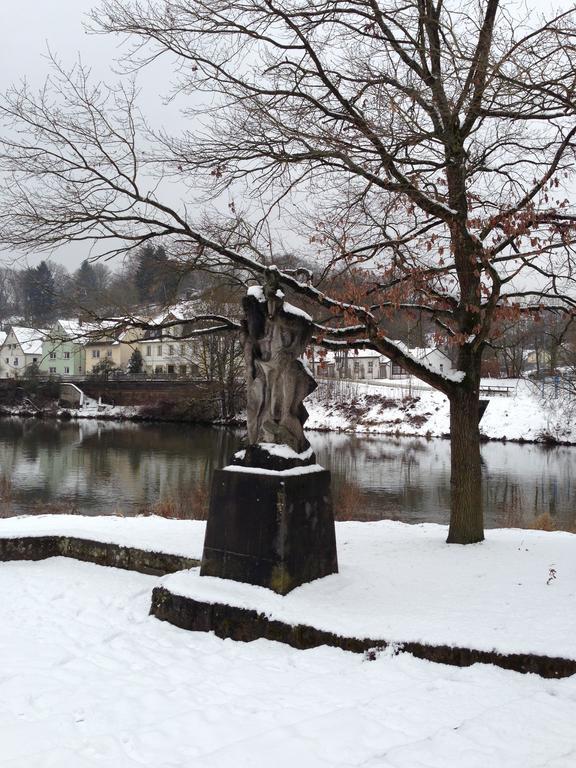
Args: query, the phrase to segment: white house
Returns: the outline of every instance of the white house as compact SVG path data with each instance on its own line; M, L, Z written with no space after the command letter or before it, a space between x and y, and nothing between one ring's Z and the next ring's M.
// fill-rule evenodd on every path
M186 317L192 314L187 301L151 319L150 324L161 326L167 323L177 322L177 324L164 328L159 327L157 331L153 329L147 330L138 343L143 359L144 373L159 374L197 376L199 372L199 365L197 343L191 340L181 338L185 325Z
M447 373L451 373L455 371L452 362L448 356L438 348L432 347L410 348L402 342L394 342L399 346L408 354L413 358L431 370L442 374ZM392 367L392 373L391 378L399 378L407 376L407 372L395 363Z
M401 365L394 363L386 356L374 350L356 350L328 351L315 348L310 352L309 363L315 376L322 377L368 381L376 379L396 379L405 378L409 375ZM437 348L408 348L403 342L394 342L408 354L431 369L441 373L449 373L454 370L450 358Z
M390 377L389 361L378 352L373 350L350 350L342 351L322 350L315 348L309 361L310 366L314 374L319 377L364 380L369 380Z
M0 348L1 374L3 378L15 378L24 374L26 369L35 362L39 367L42 360L43 342L49 332L44 329L35 329L18 326L11 326Z

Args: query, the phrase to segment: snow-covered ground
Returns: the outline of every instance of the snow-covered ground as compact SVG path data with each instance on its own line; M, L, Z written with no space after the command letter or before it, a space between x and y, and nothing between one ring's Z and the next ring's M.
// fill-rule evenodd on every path
M416 380L383 381L372 384L352 382L320 382L319 389L305 401L310 415L306 429L436 437L449 434L449 406L447 397ZM489 403L480 423L481 431L488 439L539 440L548 435L558 441L576 443L576 403L573 398L554 391L554 384L544 386L530 381L483 379L482 384L486 394L481 394ZM510 395L490 394L490 388L499 388L503 393L507 387Z
M268 640L245 644L180 630L147 616L153 577L56 558L40 563L0 563L0 588L2 592L0 699L0 765L4 768L270 768L352 768L572 768L576 763L576 677L555 681L481 665L463 669L420 661L406 655L380 656L373 661L328 647L301 652Z
M206 522L192 520L174 520L154 515L147 516L125 517L112 515L94 516L67 514L47 514L43 515L17 516L0 519L0 538L35 537L56 535L88 539L151 551L162 552L197 559L201 559Z
M283 597L264 588L223 579L198 576L198 568L164 577L163 585L173 592L205 602L222 603L252 609L289 624L305 624L346 637L382 639L394 642L411 641L510 653L532 653L576 659L576 536L570 533L492 529L484 543L465 547L446 544L447 527L433 524L410 525L391 521L369 523L348 522L336 524L340 572L299 587Z
M340 522L336 527L340 573L299 587L283 598L263 588L227 580L199 577L197 568L167 576L159 582L174 592L209 602L220 602L254 609L291 624L305 624L346 636L466 647L504 653L532 653L576 659L576 534L514 529L491 529L484 543L464 547L445 544L447 527L433 524L409 525L389 520L376 522ZM198 558L202 557L204 522L168 520L156 517L122 518L48 515L0 519L0 537L60 533Z

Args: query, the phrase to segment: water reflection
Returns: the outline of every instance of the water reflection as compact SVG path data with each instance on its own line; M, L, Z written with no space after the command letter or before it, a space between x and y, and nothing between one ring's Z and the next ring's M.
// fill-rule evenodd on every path
M225 464L242 443L241 431L171 424L139 424L90 421L70 422L0 419L0 514L75 510L87 514L119 513L134 514L179 500L179 514L188 514L187 509L197 509L202 490L208 485L213 469ZM310 433L310 439L321 463L332 470L336 509L340 519L397 519L409 522L448 521L450 459L448 442L442 440L357 436L329 433ZM549 512L556 527L572 530L576 527L576 510L571 470L576 448L492 443L482 446L484 494L487 526L530 525L536 516Z

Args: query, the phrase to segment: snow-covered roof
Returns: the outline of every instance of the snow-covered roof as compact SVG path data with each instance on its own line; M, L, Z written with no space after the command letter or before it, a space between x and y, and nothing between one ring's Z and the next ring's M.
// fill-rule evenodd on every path
M38 355L42 353L42 344L49 335L49 331L45 329L37 329L18 326L12 326L11 330L14 335L24 354L34 355Z
M2 331L0 331L0 347L3 345L7 337L7 333Z
M92 323L86 323L76 319L63 319L58 320L57 324L65 335L72 341L79 344L87 344L91 339L90 334L99 330L99 326Z
M348 362L352 362L367 359L372 360L382 358L388 359L385 356L375 350L369 349L362 350L362 349L355 350L355 349L344 350L337 353L333 350L322 350L318 348L315 348L314 355L316 363L323 364L333 363L337 360L343 360L343 352L347 352L348 358Z

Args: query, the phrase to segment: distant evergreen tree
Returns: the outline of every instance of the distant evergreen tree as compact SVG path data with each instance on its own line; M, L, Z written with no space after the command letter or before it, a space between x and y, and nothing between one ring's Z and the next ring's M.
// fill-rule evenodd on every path
M169 259L163 246L154 247L148 244L138 251L136 257L136 267L134 275L134 281L137 291L140 304L159 303L167 304L175 299L179 282L178 263Z
M73 276L73 299L74 311L80 311L84 309L93 311L97 311L103 308L108 302L107 288L110 282L110 273L107 267L101 264L92 264L89 260L84 260L79 268Z
M98 289L98 280L93 266L88 260L84 260L74 276L74 285L78 300L81 302L84 300L89 300Z
M37 267L25 269L21 274L21 288L25 320L32 325L38 327L49 324L54 320L58 301L54 277L51 267L46 261L42 261Z
M143 368L143 358L140 350L137 347L132 353L128 363L128 372L132 374L138 374L142 372Z

